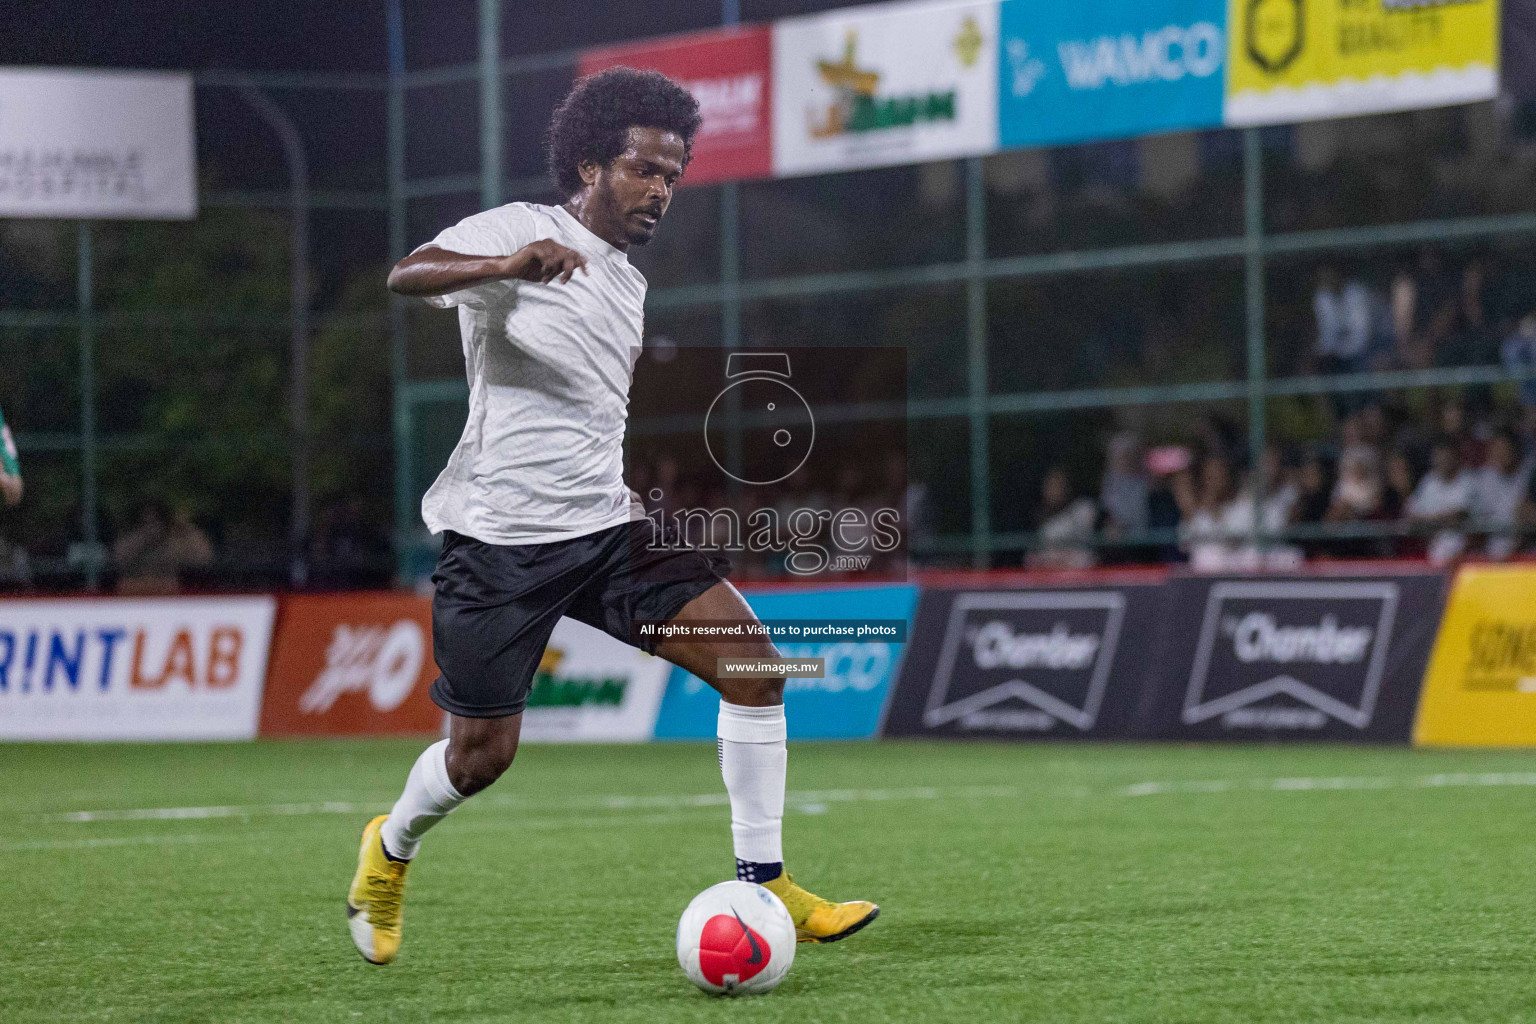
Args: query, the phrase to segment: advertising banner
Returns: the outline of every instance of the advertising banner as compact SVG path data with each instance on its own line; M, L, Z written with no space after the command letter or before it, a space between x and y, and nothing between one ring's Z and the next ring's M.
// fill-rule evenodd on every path
M1499 0L1230 0L1230 51L1225 121L1232 126L1280 123L1471 102L1493 98L1498 90Z
M1041 3L1036 0L1006 0L1000 5L999 138L1003 147L1045 145L1219 126L1222 122L1227 57L1226 0L1101 0L1095 3Z
M767 26L760 25L687 34L650 40L637 44L584 51L579 60L579 74L584 76L617 65L662 72L680 83L699 100L703 124L693 143L692 160L683 180L688 183L767 177L772 173L771 144L771 34Z
M37 600L0 600L0 740L235 740L255 737L275 610L272 597Z
M428 599L405 593L287 595L282 597L260 721L261 736L330 735L370 735L440 732L444 713L429 700L428 689L438 672L431 653L431 611Z
M997 3L914 0L841 9L773 24L773 157L775 174L787 176L916 162L988 153L997 149Z
M1155 660L1147 655L1160 642L1162 586L1156 584L1016 590L924 590L900 678L883 726L882 735L1011 738L1110 738L1130 735L1132 716Z
M49 69L0 69L0 217L188 219L197 214L192 89L190 74Z
M863 739L875 735L905 644L885 641L828 640L803 643L777 643L784 658L825 658L825 672L823 678L791 678L786 683L785 700L790 739ZM806 590L799 589L746 594L747 600L760 619L910 620L918 590L913 586L897 585ZM715 739L719 700L716 692L703 681L680 669L672 670L655 728L656 739Z
M1419 745L1466 746L1536 746L1536 566L1478 566L1464 568L1456 578L1427 672L1414 729L1414 742Z
M647 742L652 736L671 665L575 620L562 618L557 624L536 674L523 721L521 739L526 742Z
M1174 739L1275 739L1407 741L1441 606L1444 579L1439 572L1339 578L1178 578L1167 583L1164 607L1169 623L1185 627L1169 629L1159 684L1149 692L1140 717L1151 733Z

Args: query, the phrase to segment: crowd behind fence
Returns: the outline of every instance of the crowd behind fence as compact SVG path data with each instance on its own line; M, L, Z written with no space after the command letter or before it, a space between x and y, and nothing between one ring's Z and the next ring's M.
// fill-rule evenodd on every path
M1516 555L1528 545L1536 364L1536 104L1509 95L1491 103L1272 129L1211 131L808 178L684 188L655 247L635 257L652 282L646 335L684 345L904 344L910 352L909 459L903 496L918 564L1097 563L1176 559L1204 563L1370 556ZM190 225L94 225L94 306L80 308L74 226L36 221L0 223L0 403L18 435L29 497L16 511L0 512L0 579L6 587L238 588L291 584L299 562L305 587L372 585L412 577L431 545L413 518L416 501L463 420L453 317L390 302L381 284L390 256L478 207L485 182L444 162L443 153L478 153L470 118L430 123L433 108L474 106L476 82L457 69L453 81L335 80L321 98L352 97L361 123L385 93L396 129L369 167L328 167L319 129L298 120L314 153L311 397L314 513L303 538L289 536L291 439L286 422L288 228L278 158L260 181L226 156L239 76L198 80L205 212ZM552 199L537 175L540 111L518 110L502 132L505 199ZM567 54L559 60L510 62L500 72L502 93L533 85L553 103L574 72ZM96 439L82 441L81 324L94 325ZM80 462L89 446L99 467L99 526L90 526ZM849 493L875 489L884 467L852 466ZM275 89L284 104L300 93L298 79Z

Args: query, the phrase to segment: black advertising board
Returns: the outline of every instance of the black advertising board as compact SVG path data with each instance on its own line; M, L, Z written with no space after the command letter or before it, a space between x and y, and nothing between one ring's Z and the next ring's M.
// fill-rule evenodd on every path
M1445 576L1439 571L1404 574L1251 578L1178 576L1164 584L1167 630L1160 671L1148 688L1137 716L1140 735L1170 739L1358 740L1406 743L1443 604Z
M1144 584L1016 589L923 589L902 667L883 725L882 735L991 738L1105 739L1130 736L1133 716L1155 660L1150 648L1160 640L1160 584Z

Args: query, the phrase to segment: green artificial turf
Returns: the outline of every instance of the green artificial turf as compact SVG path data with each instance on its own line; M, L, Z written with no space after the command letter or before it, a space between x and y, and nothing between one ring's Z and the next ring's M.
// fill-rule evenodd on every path
M428 836L409 882L402 958L384 969L363 963L348 940L342 904L362 823L391 800L422 743L340 741L179 746L0 746L0 1021L328 1022L615 1021L1523 1021L1536 1016L1536 755L1332 747L804 744L791 748L788 865L809 888L835 898L875 898L884 912L872 927L838 945L800 947L787 981L771 996L733 1001L705 997L683 979L672 950L676 918L693 893L732 874L728 822L712 746L525 748L511 774ZM68 819L65 811L238 807L217 817Z

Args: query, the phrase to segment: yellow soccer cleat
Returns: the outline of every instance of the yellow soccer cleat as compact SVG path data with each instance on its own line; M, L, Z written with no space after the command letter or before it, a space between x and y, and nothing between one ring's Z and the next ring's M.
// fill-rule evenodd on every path
M363 831L357 869L347 897L348 923L352 938L362 956L372 964L388 964L396 957L401 943L403 889L409 862L393 861L386 857L380 834L381 828L388 815L381 815L371 820Z
M798 942L834 943L853 934L875 920L879 913L879 905L866 901L836 903L812 894L794 882L792 875L785 873L762 884L782 900L795 923Z

